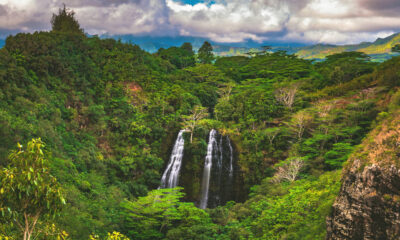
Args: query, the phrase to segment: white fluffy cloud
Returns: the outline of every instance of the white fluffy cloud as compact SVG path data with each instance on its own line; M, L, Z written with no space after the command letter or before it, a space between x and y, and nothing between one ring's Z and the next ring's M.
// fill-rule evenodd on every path
M279 32L284 30L285 24L290 15L289 7L281 1L269 1L269 5L259 1L241 1L235 0L226 2L222 1L209 5L203 3L199 3L193 6L188 4L184 4L171 0L166 0L168 6L170 10L169 19L171 23L183 32L190 35L209 37L216 41L222 41L239 42L245 39L250 39L258 41L264 40L267 38L262 34L270 32Z
M168 24L168 17L165 2L157 0L141 0L137 1L120 1L116 3L104 6L102 5L93 5L78 7L74 8L78 19L83 27L90 33L130 34L145 33L143 34L153 33L159 31L164 31L169 28Z
M384 37L400 30L400 0L264 0L226 0L200 1L196 5L185 4L183 0L0 0L0 35L17 31L25 31L46 30L50 28L49 21L52 15L64 2L76 12L76 16L84 29L91 34L135 34L158 35L178 35L207 37L217 42L239 42L249 39L256 41L296 41L318 43L353 43L373 40L377 37Z

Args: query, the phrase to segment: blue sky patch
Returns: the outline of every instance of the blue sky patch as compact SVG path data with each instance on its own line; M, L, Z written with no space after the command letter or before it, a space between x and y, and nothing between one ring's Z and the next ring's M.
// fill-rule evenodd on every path
M194 5L198 3L207 3L207 5L211 5L216 3L215 2L214 0L182 0L180 1L186 4Z

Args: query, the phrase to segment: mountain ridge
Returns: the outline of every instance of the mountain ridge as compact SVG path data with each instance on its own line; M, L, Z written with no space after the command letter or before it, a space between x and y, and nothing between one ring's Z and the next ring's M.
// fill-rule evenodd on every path
M391 52L391 48L397 44L400 44L400 33L396 33L384 38L378 38L373 42L362 42L358 44L338 45L322 44L318 44L300 48L298 50L296 53L299 57L307 59L322 59L329 55L337 53L345 52L350 51L359 51L372 56L375 61L381 61L390 58L394 53Z

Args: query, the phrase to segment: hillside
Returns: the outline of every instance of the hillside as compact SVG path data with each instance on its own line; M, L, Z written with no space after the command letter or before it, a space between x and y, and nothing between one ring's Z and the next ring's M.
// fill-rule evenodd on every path
M379 38L375 41L370 43L364 42L359 44L351 45L339 45L341 46L319 44L300 48L296 53L299 57L307 59L322 59L329 55L342 52L353 51L357 51L362 52L369 55L376 61L383 61L388 59L392 56L391 49L395 45L400 43L400 33L397 33L382 39Z

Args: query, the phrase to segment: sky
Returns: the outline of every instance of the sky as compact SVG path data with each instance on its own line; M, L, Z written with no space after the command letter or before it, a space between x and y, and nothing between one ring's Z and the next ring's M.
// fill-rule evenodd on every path
M367 41L373 41L379 37L385 37L400 31L400 0L0 0L0 38L20 32L48 31L51 27L50 22L52 14L57 12L64 3L76 13L76 17L84 30L90 34L102 34L115 35L128 34L156 36L191 36L208 38L216 42L227 43L236 43L248 40L259 42L286 42L340 44L349 44Z

